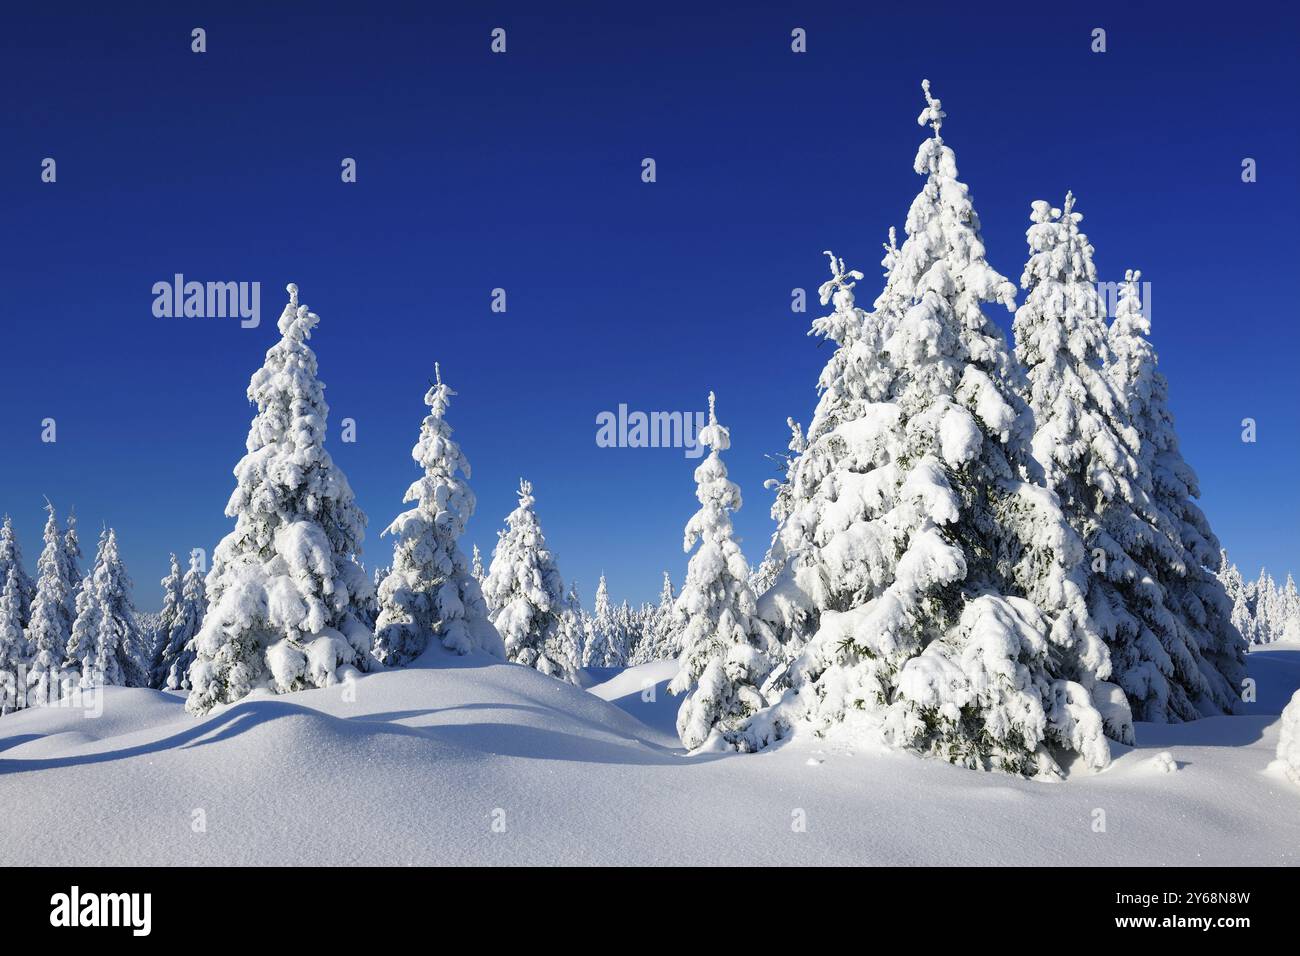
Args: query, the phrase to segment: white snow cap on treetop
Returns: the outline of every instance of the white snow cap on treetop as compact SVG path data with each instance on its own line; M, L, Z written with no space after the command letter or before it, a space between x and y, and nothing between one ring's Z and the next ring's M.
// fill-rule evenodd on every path
M699 432L699 445L710 448L714 452L726 451L730 445L728 429L718 423L715 411L715 394L710 390L709 397L709 424Z
M941 108L941 101L937 98L932 97L930 91L930 83L929 79L922 79L922 88L928 105L918 116L918 125L930 125L935 134L935 138L939 138L943 120L947 115Z

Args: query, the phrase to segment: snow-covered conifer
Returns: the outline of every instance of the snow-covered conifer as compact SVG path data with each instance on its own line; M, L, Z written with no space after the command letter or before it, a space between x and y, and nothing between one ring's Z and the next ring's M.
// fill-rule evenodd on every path
M1158 616L1145 581L1137 588L1142 605L1135 615L1145 621L1168 655L1143 649L1138 658L1153 661L1168 681L1179 686L1170 695L1174 706L1146 706L1130 701L1146 720L1168 714L1183 719L1232 712L1245 671L1245 642L1231 621L1233 604L1212 569L1218 569L1222 551L1205 515L1195 503L1200 491L1196 474L1182 457L1168 400L1168 382L1157 369L1157 356L1149 340L1150 324L1143 311L1139 291L1140 273L1130 269L1121 288L1116 316L1107 333L1111 362L1105 369L1139 441L1137 458L1143 479L1151 483L1150 501L1162 519L1152 523L1152 536L1167 528L1172 534L1173 553L1165 546L1146 548L1142 566L1155 577L1159 599L1173 620ZM1152 679L1144 670L1136 683L1150 695ZM1188 707L1180 704L1185 694Z
M1291 641L1300 640L1300 592L1292 575L1288 572L1285 584L1280 594L1279 605L1282 624L1280 639Z
M130 593L131 584L120 558L115 532L106 528L100 538L92 571L85 578L77 598L77 615L66 651L69 662L80 671L82 687L108 685L147 686L149 681L147 638L139 632Z
M26 641L20 619L22 596L17 569L10 565L0 592L0 716L24 706L25 698L25 687Z
M1130 376L1131 356L1117 361L1109 345L1090 243L1081 231L1072 193L1061 210L1039 200L1033 204L1028 239L1031 253L1021 281L1029 295L1014 319L1017 353L1026 367L1037 428L1033 441L1035 458L1043 467L1046 483L1058 496L1066 516L1092 555L1088 597L1091 614L1109 645L1113 673L1137 719L1159 722L1194 719L1202 706L1213 707L1216 692L1203 673L1195 643L1166 602L1171 599L1157 578L1160 566L1183 570L1183 552L1173 520L1156 504L1147 460L1151 457L1130 420L1122 387L1113 380ZM1126 338L1133 350L1143 343Z
M566 605L562 580L553 556L548 549L536 512L532 484L521 479L518 495L518 506L506 519L507 528L501 531L484 587L493 622L504 641L506 658L567 682L578 683L573 660L576 649L566 645L573 636L565 622Z
M1297 690L1282 713L1281 726L1277 751L1277 758L1288 778L1296 784L1300 786L1300 690Z
M764 487L775 493L770 514L776 525L764 559L752 575L751 586L755 594L761 595L767 592L778 579L786 563L781 531L794 506L792 483L800 457L806 449L807 443L800 424L789 416L786 421L792 435L787 445L788 453L779 456L783 478L772 478L764 481Z
M501 639L490 622L484 596L458 543L475 506L475 497L468 484L470 465L453 438L446 416L454 391L441 380L440 367L435 363L435 377L423 399L431 411L425 416L412 456L425 473L408 488L403 500L415 506L397 516L384 533L397 537L391 570L379 587L380 612L376 624L374 655L382 664L402 666L422 654L431 640L460 655L479 650L499 657L504 655Z
M854 306L855 274L834 260L822 301L833 301L837 315L821 320L843 351L849 335L882 342L879 349L854 350L854 360L829 363L818 385L822 396L791 478L791 508L780 534L789 561L759 607L786 643L808 641L776 687L789 684L780 701L753 720L748 731L761 744L798 726L880 740L965 765L1028 774L1056 772L1053 750L1074 751L1096 768L1110 760L1103 730L1132 739L1125 709L1105 680L1109 670L1106 649L1087 616L1082 545L1065 521L1055 496L1027 481L1037 474L1026 445L1033 426L1020 392L1021 378L1000 329L982 312L982 302L1014 307L1014 286L988 264L968 188L958 180L955 157L940 135L944 113L925 82L926 106L918 120L934 132L919 148L914 167L927 181L909 210L903 247L886 249L886 285L870 315Z
M253 375L246 395L258 407L247 438L247 453L235 468L237 484L225 511L236 526L217 546L206 583L209 606L195 644L196 658L189 672L192 688L186 707L193 714L203 714L220 704L238 700L260 685L282 692L339 682L341 668L365 665L373 635L364 622L373 587L357 561L366 522L345 477L324 448L328 410L309 339L320 318L298 303L297 286L288 285L290 299L277 324L282 337L266 354L264 365Z
M603 573L599 580L595 600L594 613L590 620L589 638L584 649L582 663L583 667L619 667L627 664L626 635L625 624L610 601L606 579Z
M38 705L58 700L63 682L62 671L73 620L69 603L73 590L64 536L60 534L53 506L47 503L48 516L43 535L43 548L37 564L36 591L31 604L31 613L27 634L28 650L32 657L28 672L28 691L29 705Z
M1248 644L1254 641L1254 623L1247 600L1247 590L1241 574L1236 565L1230 562L1226 550L1221 549L1218 577L1232 606L1230 614L1230 622Z
M155 632L152 636L153 648L153 664L151 670L151 686L157 688L164 687L171 661L163 661L169 646L168 639L172 625L180 608L183 598L183 578L177 557L173 552L169 557L169 574L160 581L164 591L162 608L159 613Z
M1260 643L1270 643L1280 638L1284 628L1284 623L1281 618L1277 587L1272 575L1266 568L1262 568L1259 576L1254 585L1254 613L1256 641Z
M486 571L483 562L481 552L477 544L473 544L472 551L471 574L479 584L481 589L482 584L486 577Z
M633 608L625 598L615 613L618 630L622 637L620 652L621 663L616 666L624 666L629 662L642 638L641 618L637 610Z
M199 568L197 558L191 558L191 566L184 576L180 602L165 637L158 668L162 675L161 687L190 690L188 671L195 658L194 640L200 629L207 606L204 577Z
M81 570L82 551L80 546L75 512L70 512L67 521L62 543L67 578L70 583L67 599L67 610L69 622L76 618L76 601L84 580Z
M673 621L673 609L676 599L670 575L665 570L659 603L655 605L647 605L644 628L645 635L630 663L635 665L676 658L678 649Z
M741 490L729 478L720 454L730 447L729 431L717 421L714 394L709 392L709 424L702 430L698 441L710 451L694 472L700 508L686 524L682 548L688 553L700 546L689 562L683 587L675 606L681 637L680 669L668 687L672 694L685 694L676 721L679 737L687 750L695 750L711 740L720 745L743 750L755 749L753 741L743 732L747 720L766 704L759 690L769 674L776 645L768 625L757 615L757 604L749 583L750 569L734 537L731 514L741 508Z
M592 613L587 617L585 640L581 662L583 667L602 667L605 653L606 639L602 631L612 627L612 617L605 577L603 572L598 582Z
M35 584L23 567L21 550L15 534L10 516L6 514L0 527L0 588L7 581L10 570L14 571L19 612L19 619L22 627L26 628L29 622L31 602L35 593Z

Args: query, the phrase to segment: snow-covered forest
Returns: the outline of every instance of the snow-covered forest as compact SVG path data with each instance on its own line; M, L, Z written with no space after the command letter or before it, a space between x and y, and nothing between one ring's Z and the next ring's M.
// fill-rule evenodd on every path
M431 355L423 421L410 423L413 462L391 462L412 484L382 515L366 515L325 445L330 413L311 340L332 331L289 284L276 340L246 387L255 412L225 511L231 530L215 547L171 556L158 614L138 613L113 527L84 552L75 516L51 505L34 567L28 564L8 518L0 535L0 732L61 733L67 703L97 691L115 732L145 734L155 724L190 741L244 707L304 706L335 715L359 699L374 714L508 704L472 696L489 688L565 722L595 720L621 741L639 740L637 695L657 722L656 759L698 760L716 778L732 765L753 788L787 751L811 768L849 750L905 755L900 800L922 765L954 764L940 780L958 794L978 780L1057 781L1079 788L1148 745L1160 748L1139 770L1180 768L1165 748L1211 746L1249 725L1271 752L1242 747L1232 766L1300 784L1300 690L1280 718L1255 711L1261 678L1277 700L1296 690L1300 667L1276 649L1300 644L1300 595L1290 573L1281 585L1265 570L1249 582L1229 560L1180 447L1169 396L1194 385L1165 378L1141 297L1140 262L1127 271L1114 309L1107 308L1083 222L1088 196L1026 197L1025 245L1020 276L1002 276L989 263L974 198L945 134L946 111L928 81L922 84L916 192L897 227L871 223L883 241L879 271L829 253L810 335L830 348L803 422L793 417L781 477L768 483L772 529L767 552L751 567L732 528L743 494L727 472L728 409L745 398L698 389L709 410L701 457L669 493L698 505L683 529L683 563L664 571L658 603L620 603L600 577L589 609L545 536L547 489L520 478L515 510L489 517L500 529L491 548L465 539L478 505L471 483L475 435L454 432L456 368L475 356ZM20 744L6 753L8 767L47 774L69 754ZM388 567L363 565L363 544L376 519L394 554ZM537 728L500 746L517 758L550 752ZM311 747L351 740L329 723ZM605 700L623 700L631 716L596 715ZM202 748L170 754L166 762L205 761ZM287 748L308 728L283 722ZM991 316L999 311L1012 322L1009 338ZM472 722L449 741L469 745ZM426 382L394 385L416 395Z

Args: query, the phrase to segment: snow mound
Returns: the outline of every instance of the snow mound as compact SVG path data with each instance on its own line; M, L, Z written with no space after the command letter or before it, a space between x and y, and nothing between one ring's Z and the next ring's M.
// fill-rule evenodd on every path
M681 699L663 692L676 667L665 660L618 672L588 691L481 654L458 657L435 646L409 667L367 674L334 686L281 695L258 694L199 718L185 714L180 694L109 687L97 718L67 707L27 710L0 718L0 842L10 865L186 865L509 864L513 865L908 864L1300 864L1300 821L1293 788L1261 772L1274 757L1281 729L1275 702L1257 712L1174 725L1137 724L1137 748L1115 745L1113 765L1103 773L1079 773L1056 785L963 769L907 753L832 749L809 733L758 754L685 755L672 728ZM1295 652L1250 655L1262 688L1272 672L1300 659ZM1177 753L1184 769L1171 776L1149 772L1164 750ZM1108 833L1093 832L1093 810L1106 808Z
M1178 771L1179 767L1177 762L1169 751L1162 751L1147 759L1145 765L1150 771L1158 773L1173 773Z

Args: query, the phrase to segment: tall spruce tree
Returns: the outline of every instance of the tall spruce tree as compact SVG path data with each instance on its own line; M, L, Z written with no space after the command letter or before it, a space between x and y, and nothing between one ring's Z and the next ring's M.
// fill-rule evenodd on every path
M1151 328L1140 301L1139 272L1128 270L1121 288L1115 318L1107 332L1111 361L1106 370L1139 440L1138 460L1143 473L1150 476L1152 502L1163 518L1161 525L1173 530L1176 549L1171 561L1162 548L1153 552L1148 568L1153 573L1164 604L1174 619L1169 660L1174 672L1165 678L1180 685L1184 693L1172 692L1174 715L1181 719L1233 712L1245 674L1245 641L1232 622L1233 602L1216 576L1222 559L1220 546L1203 511L1194 503L1200 492L1196 474L1182 457L1168 400L1168 381L1157 369L1158 358L1148 338ZM1153 709L1143 706L1138 710L1146 715Z
M397 516L384 533L397 537L391 569L379 587L380 612L376 624L374 655L382 664L402 666L423 653L431 640L460 655L479 650L499 657L505 655L501 639L490 620L482 591L458 542L475 507L475 496L469 486L470 464L453 438L445 416L455 392L441 380L440 366L435 362L435 377L423 399L431 411L422 421L419 439L411 454L424 473L408 489L403 500L415 506Z
M169 649L169 633L183 601L183 578L177 557L173 552L169 557L169 573L161 582L163 590L163 604L157 620L157 631L152 635L153 649L150 686L161 689L165 684L171 661L164 659Z
M77 598L78 612L66 652L70 664L80 672L82 687L108 685L147 686L149 682L147 637L140 632L130 593L131 583L121 560L115 532L106 528L101 534L92 570L85 578Z
M0 527L0 588L7 582L10 571L14 571L20 626L26 628L30 620L31 603L35 593L35 584L23 566L22 554L10 516L6 514Z
M594 613L590 620L588 639L584 649L582 663L583 667L596 667L607 668L624 666L627 662L627 638L626 623L610 601L606 577L602 572L595 597Z
M38 559L36 589L32 602L27 640L32 657L27 675L29 706L53 702L61 696L63 682L62 673L73 620L70 601L74 592L68 553L65 547L65 536L60 534L53 506L47 502L48 517L44 528L42 553Z
M191 691L186 706L191 713L204 714L217 705L241 699L256 687L266 686L277 692L338 683L345 667L365 667L373 634L364 622L374 589L357 561L366 522L344 475L324 448L328 411L315 355L307 343L320 318L298 303L297 286L288 285L290 299L277 323L281 338L266 354L265 364L252 376L247 395L257 408L247 439L247 453L234 468L237 484L225 510L236 526L217 546L207 581L208 609L195 643L196 658L190 669Z
M918 151L913 168L927 180L908 212L904 246L886 251L886 285L870 315L853 304L857 274L832 258L832 277L821 294L836 310L815 326L839 345L819 383L821 400L789 480L791 501L780 535L790 560L759 608L787 643L807 641L784 679L789 690L749 726L759 744L784 735L797 726L873 739L970 766L1034 775L1058 772L1055 750L1078 753L1094 768L1110 760L1102 731L1131 737L1128 715L1109 684L1106 649L1087 615L1083 550L1053 495L1027 481L1037 474L1026 444L1033 427L1020 391L1022 381L1000 329L982 313L983 302L1013 307L1014 286L988 264L968 188L959 181L954 154L940 135L945 114L925 82L926 106L917 121L933 130ZM880 341L879 350L854 348L858 341Z
M70 512L67 520L62 542L67 577L70 583L67 599L67 611L69 622L76 618L76 601L84 580L80 563L83 556L80 545L75 512Z
M191 688L188 671L195 658L194 640L200 629L207 606L204 576L200 569L196 554L191 556L191 565L183 579L180 603L166 633L158 669L163 674L161 686L174 690Z
M6 574L3 586L0 590L0 716L25 706L26 694L25 680L26 650L26 641L20 619L22 596L17 570L11 566Z
M1108 342L1103 302L1097 288L1092 246L1078 227L1083 215L1074 210L1074 196L1069 193L1061 210L1041 201L1033 203L1028 237L1030 254L1021 282L1028 294L1014 321L1018 356L1026 367L1036 425L1033 447L1047 484L1059 497L1067 518L1092 555L1088 597L1090 611L1109 646L1112 671L1137 719L1158 722L1193 719L1200 714L1199 702L1213 700L1195 643L1170 608L1171 598L1159 581L1159 568L1167 566L1183 573L1183 548L1176 525L1155 500L1150 471L1154 461L1129 415L1122 388L1116 388L1112 375L1121 375Z
M1237 630L1247 644L1253 642L1254 624L1247 600L1247 589L1239 569L1229 560L1226 550L1220 549L1218 577L1232 606L1230 614L1230 622Z
M680 739L689 751L709 743L746 751L754 749L754 741L745 731L748 720L766 704L760 690L769 673L777 644L767 624L757 615L757 603L749 584L750 568L734 537L731 515L743 505L740 489L729 477L720 454L730 447L729 430L717 421L714 393L709 393L709 424L700 431L699 443L710 451L694 472L700 508L686 524L682 549L688 553L700 545L690 559L675 613L681 637L680 668L668 686L671 693L685 695L675 721Z

